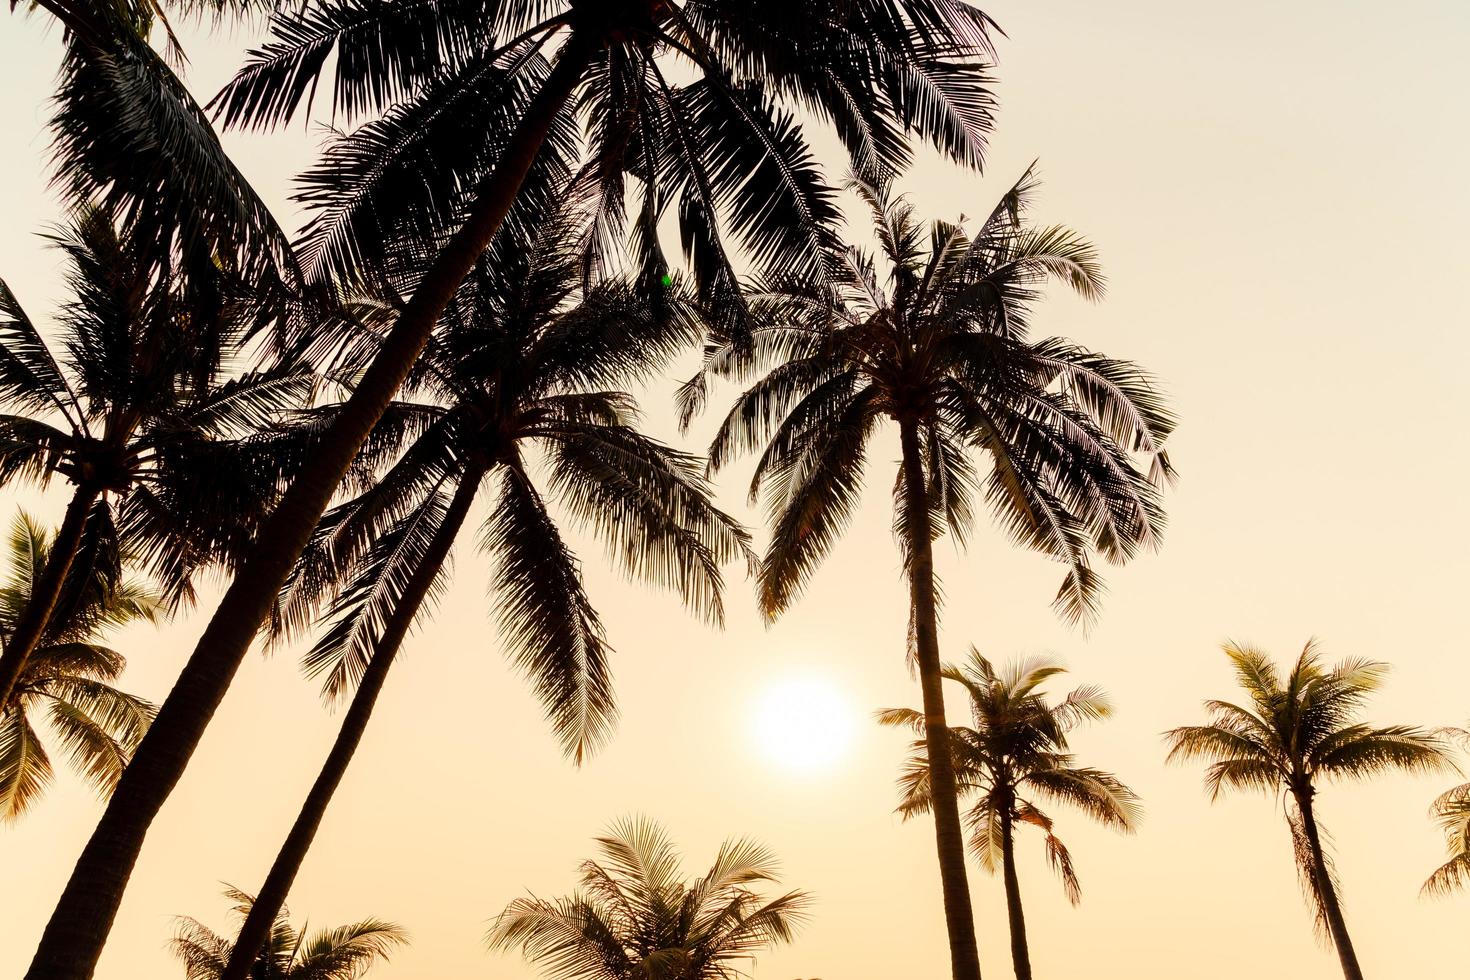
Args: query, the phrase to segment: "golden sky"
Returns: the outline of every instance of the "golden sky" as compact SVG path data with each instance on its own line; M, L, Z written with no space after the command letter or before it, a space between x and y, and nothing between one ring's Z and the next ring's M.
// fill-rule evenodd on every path
M1461 1L1247 0L1234 4L999 0L987 9L1003 24L1000 123L985 178L926 162L905 184L926 217L982 213L1033 157L1046 177L1039 217L1071 224L1096 240L1112 283L1109 299L1096 308L1057 294L1036 327L1144 363L1164 380L1183 421L1171 450L1184 479L1168 501L1172 521L1163 552L1108 574L1112 597L1090 637L1065 629L1047 608L1059 570L983 532L963 556L941 543L946 656L957 659L972 641L993 658L1049 652L1113 693L1119 715L1074 740L1086 762L1115 770L1144 795L1148 816L1137 838L1121 838L1063 814L1058 826L1077 858L1085 900L1069 909L1033 838L1019 841L1036 975L1146 980L1335 977L1336 959L1313 941L1277 800L1249 796L1209 805L1196 768L1165 769L1159 731L1200 718L1200 699L1232 693L1220 640L1254 641L1287 658L1315 634L1332 656L1379 656L1396 666L1373 717L1435 726L1470 720L1470 668L1462 623L1470 567L1465 517L1470 245L1470 139L1462 103L1470 85L1470 7ZM902 660L906 605L888 515L896 443L874 452L867 505L802 602L771 630L761 626L748 585L732 585L730 628L717 634L682 614L674 599L620 583L586 546L586 568L614 645L623 718L616 742L578 771L561 759L527 690L501 659L490 618L485 563L465 534L451 592L411 641L290 900L297 917L325 927L375 914L404 924L414 941L374 978L532 977L516 957L484 952L485 923L514 896L565 892L594 835L614 818L641 811L665 823L697 871L727 834L756 835L783 857L788 883L816 893L815 915L796 943L760 959L758 977L860 980L944 976L948 966L930 826L891 815L903 736L872 724L870 711L919 700ZM176 913L224 926L218 881L256 888L335 729L289 652L249 659L179 789L154 825L97 976L103 980L148 980L181 974L165 949ZM1442 854L1425 808L1452 780L1396 777L1325 791L1320 816L1335 840L1350 926L1368 976L1444 980L1464 976L1470 895L1426 903L1415 892ZM44 185L45 113L59 48L40 17L0 19L0 273L41 320L59 295L58 260L33 235L59 214ZM19 976L100 804L66 776L22 825L0 831L0 977ZM767 692L795 676L826 684L851 710L851 748L828 765L797 771L772 762L754 728ZM160 700L206 619L207 607L161 631L138 628L116 638L132 661L127 687ZM298 126L288 133L229 138L238 161L285 217L288 177L309 158L317 135ZM972 873L986 975L1010 975L1000 883ZM212 94L257 32L189 42L195 90ZM649 397L650 425L673 439L667 387ZM740 514L747 471L737 467L722 483L725 504ZM39 505L44 514L59 516L60 486Z

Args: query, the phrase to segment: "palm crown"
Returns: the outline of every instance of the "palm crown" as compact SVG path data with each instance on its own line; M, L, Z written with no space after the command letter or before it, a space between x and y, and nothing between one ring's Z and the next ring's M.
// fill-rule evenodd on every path
M766 848L747 840L726 841L707 873L691 882L682 877L678 853L662 828L641 819L620 823L597 841L602 857L581 865L581 891L560 900L524 898L514 901L499 915L488 937L493 949L519 948L551 980L735 980L758 952L791 938L810 901L803 892L790 892L767 901L755 889L776 880L776 859Z
M878 425L886 417L914 429L927 487L927 527L907 529L905 507L896 510L901 540L912 532L937 536L946 526L963 542L981 493L1016 539L1070 566L1056 601L1069 619L1083 619L1094 611L1101 588L1088 556L1093 549L1116 562L1157 543L1164 520L1156 484L1171 471L1162 445L1174 422L1146 373L1130 362L1105 357L1058 339L1029 340L1029 315L1044 282L1057 277L1088 298L1100 295L1105 284L1092 246L1067 228L1031 228L1023 218L1038 182L1028 170L971 237L961 225L937 221L925 232L906 203L860 183L857 188L871 209L887 269L855 247L840 255L845 277L833 288L782 278L751 299L756 327L750 336L709 346L705 372L682 390L687 421L706 401L706 377L758 378L731 407L709 449L710 467L718 470L740 452L762 451L751 486L752 500L765 495L773 533L759 576L763 607L773 617L793 600L846 524L858 500L866 454ZM970 455L978 450L991 464L984 482ZM1147 475L1134 465L1139 456L1152 467Z
M393 949L407 942L406 932L393 923L372 919L311 933L296 929L289 921L289 913L283 910L275 921L267 942L249 971L250 980L358 980L376 961L386 961ZM171 948L184 964L186 980L216 980L223 971L233 944L191 917L180 917ZM248 913L253 901L252 897L230 887L225 893L235 904L234 913L241 918Z
M1109 717L1112 705L1096 686L1079 687L1051 703L1040 688L1049 679L1064 673L1064 668L1047 661L1024 659L1000 671L974 649L966 666L946 668L945 677L962 685L968 695L973 724L950 727L956 780L961 796L974 799L968 814L971 849L986 871L996 872L1007 844L1006 829L1017 822L1034 826L1044 832L1047 856L1073 904L1080 900L1080 886L1069 851L1054 831L1053 819L1039 806L1040 801L1071 807L1116 830L1132 832L1142 811L1135 793L1112 773L1078 765L1068 745L1067 734L1083 721ZM902 814L910 816L930 810L929 766L918 741L900 779ZM880 713L881 723L923 731L923 713L908 709L893 709Z
M68 583L67 596L0 712L0 820L15 820L33 804L52 779L53 766L41 733L48 729L74 766L103 793L111 792L154 715L152 704L112 687L126 664L122 654L98 642L110 629L138 620L153 620L160 600L140 584L75 571ZM50 535L23 513L15 519L8 541L9 576L0 588L0 647L4 646L27 604L50 551Z
M27 479L44 483L58 473L74 484L77 497L92 500L82 555L95 563L116 562L119 546L139 557L158 578L170 603L190 596L192 574L210 562L239 553L273 499L281 471L252 439L312 391L313 375L295 367L237 373L235 363L248 355L257 309L247 296L230 305L224 316L201 324L177 277L157 277L147 258L148 244L119 236L102 211L85 211L72 229L57 239L71 266L68 283L74 296L59 313L61 354L55 353L7 287L0 281L0 405L16 414L0 415L0 481Z
M276 11L271 36L213 103L228 125L269 125L285 121L311 96L335 53L335 74L330 80L334 114L371 121L338 142L305 178L305 200L319 208L305 247L309 272L346 278L383 271L390 241L433 241L459 221L475 190L505 150L506 137L538 91L564 89L569 105L527 178L530 194L554 190L569 167L598 188L599 222L585 245L590 260L627 237L639 269L657 281L665 266L656 229L670 211L703 296L734 312L742 309L731 249L720 226L727 222L756 261L815 272L823 268L839 214L790 107L797 107L831 123L864 173L887 173L909 161L908 132L917 132L957 160L976 165L991 122L988 83L980 60L989 52L990 20L960 0L840 0L795 4L772 0L649 0L530 2L523 0L400 0L379 4L317 0Z
M578 759L607 735L614 713L603 628L583 585L580 568L548 506L548 494L568 516L604 541L609 558L631 575L672 589L707 620L723 621L721 564L748 555L747 532L713 506L697 460L639 432L632 396L609 386L643 381L674 352L696 340L700 324L677 282L652 299L625 281L585 285L575 248L584 213L573 206L548 220L529 238L515 238L509 229L461 290L408 384L416 399L395 402L360 455L349 480L360 492L328 513L282 594L277 627L291 632L311 625L321 601L332 598L330 624L306 659L309 672L325 675L328 695L342 694L360 677L386 622L460 485L489 485L495 499L483 541L498 565L493 590L503 631L516 663L530 675L558 737ZM331 419L331 408L309 414L300 426L309 434ZM545 464L545 494L538 484L538 464Z
M1425 882L1421 890L1424 895L1445 895L1463 887L1470 878L1470 783L1465 783L1451 789L1436 799L1431 811L1444 835L1448 858ZM1470 737L1470 733L1460 730L1460 737Z

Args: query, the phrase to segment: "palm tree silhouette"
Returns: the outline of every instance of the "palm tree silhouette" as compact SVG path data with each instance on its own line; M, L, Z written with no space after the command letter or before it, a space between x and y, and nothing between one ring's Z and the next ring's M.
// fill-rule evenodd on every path
M1046 855L1073 905L1080 901L1080 887L1070 852L1054 831L1053 819L1037 804L1038 800L1071 807L1116 830L1133 832L1141 812L1136 794L1110 772L1079 766L1070 751L1066 735L1083 721L1109 717L1112 707L1099 687L1078 687L1058 701L1049 703L1040 687L1066 670L1045 660L1023 659L999 671L974 648L965 668L947 667L943 676L964 686L970 702L974 727L950 726L949 733L959 798L974 800L967 814L971 851L989 873L1002 869L1009 917L1013 964L1017 980L1032 978L1026 928L1015 861L1014 838L1017 825L1036 826L1045 836ZM921 736L901 776L901 812L905 818L932 810L923 713L912 709L892 709L879 714L882 724L911 728Z
M287 408L302 404L314 386L314 375L298 367L230 374L233 362L245 356L255 326L253 305L246 297L202 326L178 277L157 276L146 258L147 245L120 236L102 211L84 209L74 225L54 240L68 258L71 298L59 313L60 334L55 353L5 284L0 281L0 406L12 414L0 414L0 483L21 480L44 484L59 473L73 485L72 495L59 531L0 659L0 704L4 702L45 633L71 568L80 560L82 578L94 573L117 577L122 551L134 554L158 580L170 605L192 596L191 578L201 567L240 553L272 501L282 472L253 440Z
M653 301L628 283L612 280L585 288L577 250L586 212L576 206L546 218L532 238L502 240L464 285L408 384L417 400L394 402L356 465L359 471L376 474L383 460L393 461L360 492L328 513L283 593L280 627L291 634L316 626L322 605L330 606L327 626L305 660L309 674L324 677L328 699L353 695L336 742L247 918L223 980L242 980L309 849L317 827L354 754L402 640L432 594L472 504L484 492L493 502L482 540L498 566L492 590L508 652L530 681L567 753L579 761L609 736L615 712L605 633L549 502L600 539L623 572L677 592L687 605L715 625L723 621L721 564L750 554L745 531L714 507L698 461L637 431L634 399L612 386L645 382L672 353L697 339L699 323L677 284ZM336 409L314 411L297 427L312 437ZM545 483L532 476L536 458L546 463Z
M76 567L63 588L60 605L5 703L0 705L0 821L13 821L31 808L50 781L54 770L38 721L54 735L56 743L73 765L103 794L111 793L155 713L152 704L111 686L124 670L125 657L99 642L110 629L140 620L154 621L160 610L160 597L138 583L82 573ZM10 573L0 590L0 649L4 649L24 615L53 545L52 536L24 512L15 517L7 544Z
M602 860L588 860L581 867L581 890L562 899L515 899L497 918L487 938L492 949L517 949L550 980L731 980L748 974L740 966L768 947L791 940L811 901L804 892L790 892L768 901L754 889L777 880L775 857L765 848L748 840L726 840L706 875L689 882L682 878L679 855L663 829L645 819L634 819L615 824L607 835L597 839Z
M752 331L708 348L705 369L682 389L686 423L708 400L708 377L757 378L727 413L709 450L711 469L720 469L742 452L762 451L751 486L751 501L764 497L772 534L758 577L762 607L772 619L793 602L847 524L859 499L869 446L883 421L897 423L901 449L893 518L910 588L910 639L921 683L944 906L954 948L973 932L961 826L944 712L933 541L947 529L963 544L981 494L1018 542L1061 560L1070 568L1056 601L1065 617L1081 620L1095 610L1101 590L1090 553L1120 562L1158 541L1164 520L1156 484L1170 473L1162 444L1174 421L1141 369L1056 339L1028 340L1028 317L1048 280L1060 279L1087 297L1099 297L1104 285L1093 247L1067 228L1031 228L1024 217L1037 183L1029 169L971 237L958 224L919 225L909 205L867 185L855 185L871 210L887 268L853 247L840 255L847 276L834 287L785 276L752 296ZM972 460L978 455L990 464L985 477ZM1135 466L1135 459L1151 464L1148 477Z
M1410 726L1372 727L1358 720L1364 703L1381 684L1389 666L1380 662L1352 658L1327 668L1315 642L1309 642L1284 678L1266 655L1253 647L1227 644L1224 649L1250 702L1244 706L1217 700L1206 701L1210 724L1175 728L1164 735L1170 747L1169 761L1209 760L1205 784L1213 800L1230 789L1283 792L1293 804L1288 816L1298 868L1322 926L1337 950L1346 980L1363 980L1342 911L1335 871L1323 843L1315 808L1316 789L1323 780L1368 778L1395 769L1413 772L1436 771L1450 765L1442 737Z
M357 980L379 961L387 961L393 949L407 943L407 934L395 924L373 918L309 934L292 926L284 908L273 922L267 944L252 961L248 974L250 980ZM180 917L171 947L184 965L186 980L219 980L234 944L190 917ZM233 911L237 918L247 916L255 899L231 887L224 892L235 904Z

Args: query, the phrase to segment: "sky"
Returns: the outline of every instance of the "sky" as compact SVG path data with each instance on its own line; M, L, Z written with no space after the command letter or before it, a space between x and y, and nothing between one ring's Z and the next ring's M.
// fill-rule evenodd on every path
M1330 655L1380 657L1395 667L1370 716L1381 723L1463 724L1470 720L1470 667L1462 626L1470 537L1463 514L1467 404L1470 132L1464 124L1470 7L1456 0L1182 3L997 0L1001 115L983 177L925 158L902 184L924 216L981 215L1033 158L1046 178L1037 217L1079 228L1100 248L1111 290L1097 306L1057 293L1037 315L1036 329L1142 362L1161 378L1182 421L1170 449L1181 474L1162 551L1106 573L1110 592L1100 623L1086 636L1061 624L1049 608L1060 570L985 528L963 554L941 541L945 656L958 660L973 643L994 659L1045 653L1113 694L1117 716L1075 736L1081 759L1116 772L1142 794L1148 815L1131 839L1058 815L1082 876L1083 904L1069 908L1033 836L1018 843L1036 976L1142 980L1336 976L1336 958L1316 940L1297 885L1279 799L1253 795L1209 803L1197 767L1165 767L1160 731L1202 719L1201 700L1234 693L1221 641L1254 642L1287 660L1315 635ZM620 816L643 813L664 823L697 873L726 836L753 835L781 856L784 885L814 893L813 916L794 943L760 957L754 975L768 980L944 977L948 966L930 824L892 814L905 737L872 722L874 710L919 702L903 659L906 597L888 517L896 440L873 452L864 507L802 601L770 629L761 624L750 587L731 569L729 627L718 633L685 616L673 598L623 582L577 537L613 646L622 717L616 741L578 770L562 758L529 693L497 647L484 560L467 534L456 552L454 585L409 642L289 903L314 928L378 915L406 926L413 944L370 975L380 979L535 976L516 956L485 951L486 924L513 897L567 893L595 835ZM227 926L220 881L254 890L331 740L335 723L287 650L248 658L180 786L154 824L97 975L102 980L181 976L166 946L177 914ZM1350 927L1368 977L1463 977L1470 895L1426 902L1416 890L1443 855L1426 807L1455 777L1445 774L1325 788L1318 813L1334 841ZM37 237L61 212L46 183L46 113L60 46L41 16L0 20L0 274L42 322L61 296L58 259ZM22 824L0 829L0 977L18 977L102 804L66 775ZM217 587L191 616L114 637L131 662L125 687L160 701L204 625ZM298 126L284 133L228 137L230 152L290 226L289 176L309 161L321 133ZM803 765L772 748L769 702L796 683L821 691L837 747ZM239 63L258 27L186 36L192 87L211 95ZM1000 881L971 871L985 976L1010 975ZM650 428L674 441L669 384L646 393ZM65 487L3 497L58 520ZM723 504L744 518L745 467L720 480ZM680 444L699 449L710 420Z

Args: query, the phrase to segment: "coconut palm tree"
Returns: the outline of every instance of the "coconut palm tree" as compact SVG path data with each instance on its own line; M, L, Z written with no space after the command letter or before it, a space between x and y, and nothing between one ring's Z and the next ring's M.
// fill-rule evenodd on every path
M48 730L76 769L104 795L112 791L153 716L152 704L112 687L126 665L123 655L99 642L109 630L139 620L154 620L160 609L160 598L137 582L118 582L104 575L83 576L75 572L65 586L59 610L0 711L0 821L15 821L35 803L52 778L53 766L42 732ZM0 650L6 645L29 604L53 544L53 537L24 512L15 517L7 543L9 574L0 590Z
M1166 733L1170 761L1209 760L1205 783L1213 800L1232 789L1282 792L1292 803L1287 815L1299 872L1321 926L1337 950L1346 980L1362 980L1363 976L1344 920L1333 863L1324 846L1315 807L1317 788L1323 781L1361 779L1397 769L1412 772L1438 771L1449 766L1446 744L1440 735L1409 726L1372 727L1359 719L1368 697L1379 688L1389 667L1381 662L1353 658L1328 668L1316 643L1309 642L1284 678L1266 654L1254 648L1230 643L1223 648L1249 701L1245 706L1214 700L1204 702L1211 719L1207 725L1176 728Z
M679 854L660 826L636 818L615 825L597 841L602 859L585 861L581 867L581 889L569 897L554 899L517 898L498 916L487 938L492 949L517 949L550 980L731 980L748 974L746 968L758 952L791 939L811 900L804 892L790 892L768 901L754 889L777 880L774 855L749 839L726 841L706 875L689 882L682 877Z
M68 881L28 973L30 980L83 980L100 953L148 828L174 787L285 580L361 446L388 406L462 282L526 189L552 188L581 136L587 172L600 191L602 222L589 261L610 241L631 239L647 284L663 278L656 228L672 208L701 295L740 330L744 306L734 273L737 242L722 232L727 223L747 256L761 266L821 271L839 214L791 110L796 107L837 130L862 172L880 175L906 164L915 133L963 163L978 164L991 120L991 94L983 62L989 50L990 19L961 0L837 0L795 4L780 0L562 0L558 2L425 0L345 5L324 1L278 8L272 36L216 103L227 123L256 126L282 121L300 106L329 63L338 67L329 87L344 115L376 115L342 142L315 173L320 233L308 238L309 268L372 278L383 241L415 240L430 256L386 338L304 472L293 481L226 593ZM970 924L956 922L955 978L973 980L980 972ZM631 185L640 197L630 209L624 192Z
M967 813L971 850L987 873L1002 870L1008 908L1013 964L1017 980L1031 980L1032 972L1015 859L1015 831L1020 824L1036 827L1045 835L1046 854L1072 904L1080 902L1080 886L1068 848L1055 833L1053 821L1037 801L1072 807L1113 829L1132 833L1141 812L1136 794L1112 773L1077 765L1066 737L1081 722L1111 716L1111 704L1097 686L1078 687L1056 702L1049 702L1040 687L1066 669L1045 660L1023 659L1000 671L974 648L965 668L947 667L943 676L964 686L970 702L974 727L952 726L949 730L955 780L961 800L974 800ZM906 818L932 811L931 783L926 753L924 712L909 709L889 709L878 716L883 724L909 728L919 735L899 782L903 797L898 811Z
M1141 369L1056 339L1030 340L1028 319L1048 280L1059 279L1090 299L1102 295L1103 280L1092 245L1065 228L1033 228L1024 217L1037 183L1029 170L970 237L961 225L937 221L926 232L906 203L868 185L854 185L871 210L887 268L855 247L840 255L847 277L833 286L785 276L752 295L752 331L707 348L705 370L682 390L686 423L707 402L709 378L755 379L726 415L709 450L711 469L722 468L741 452L762 451L751 485L752 502L764 497L772 534L758 577L762 609L772 619L793 602L849 521L860 495L867 453L882 422L896 422L902 456L895 492L894 528L903 554L910 596L910 639L921 682L941 879L951 938L963 935L971 919L963 837L944 715L933 541L947 529L963 545L981 494L1018 542L1064 562L1069 569L1056 601L1067 618L1083 619L1096 608L1101 586L1089 559L1094 551L1117 563L1158 541L1164 520L1156 484L1170 472L1162 444L1174 421ZM1134 461L1152 464L1149 476Z
M612 280L585 288L577 249L579 212L576 208L545 220L533 238L502 241L466 282L408 384L418 400L394 402L358 460L358 470L373 474L380 459L393 462L362 491L328 513L283 594L278 625L292 635L320 623L323 600L329 600L328 624L305 660L309 674L324 677L328 700L352 696L338 738L246 920L224 980L241 980L303 862L323 815L355 752L394 658L410 626L423 613L474 501L483 494L493 501L481 541L498 563L492 593L511 657L528 676L564 749L578 762L608 736L615 715L604 631L549 502L604 541L609 555L626 573L674 590L692 609L717 625L723 620L721 563L750 554L745 531L713 506L699 462L638 432L632 397L610 386L643 382L673 353L697 340L700 324L677 284L653 302L628 283ZM303 429L314 435L335 408L309 413ZM546 463L546 480L535 477L537 459Z
M394 949L407 943L406 931L394 924L374 918L309 934L293 927L284 908L273 922L268 943L252 961L248 975L251 980L357 980L379 962L386 962ZM184 965L186 980L219 980L234 945L191 917L180 917L171 947ZM233 888L226 888L226 896L236 903L233 910L237 917L247 916L255 899Z
M1444 895L1462 888L1470 878L1470 782L1450 789L1436 799L1431 809L1431 814L1444 833L1449 858L1425 882L1421 890L1421 895ZM1450 729L1447 733L1464 742L1470 742L1470 729Z
M94 572L116 578L122 551L135 554L162 585L170 605L191 597L192 575L203 566L241 550L272 500L280 472L252 440L286 408L300 404L313 388L313 375L298 367L232 374L233 362L245 354L255 325L248 300L201 332L177 277L158 278L143 255L149 247L121 237L102 211L86 210L56 242L68 258L71 299L60 312L57 354L5 284L0 281L0 407L12 414L0 415L0 482L24 480L44 485L60 473L73 489L62 524L0 658L0 703L4 703L46 632L72 566L81 560L81 581Z

